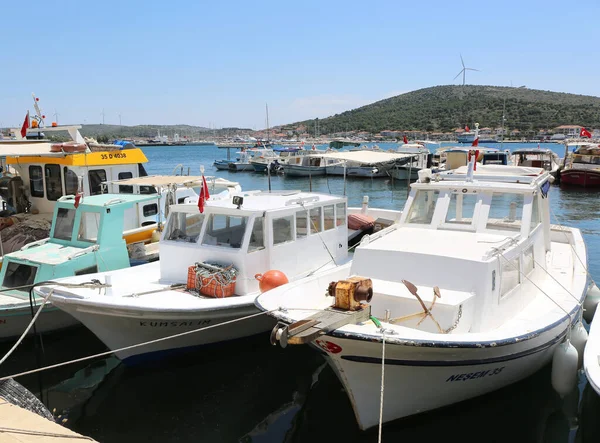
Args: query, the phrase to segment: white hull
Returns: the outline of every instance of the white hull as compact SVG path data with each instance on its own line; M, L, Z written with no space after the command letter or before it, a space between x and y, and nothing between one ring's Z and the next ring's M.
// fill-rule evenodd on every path
M283 165L282 169L283 169L285 175L290 176L305 177L326 175L326 166L309 166L287 165Z
M219 324L261 312L253 304L241 305L213 310L191 311L136 312L131 310L118 312L92 306L78 306L70 303L58 302L57 306L79 320L113 351L117 349ZM245 337L268 331L274 326L275 321L267 315L260 315L255 317L236 322L228 326L212 328L183 336L115 353L119 359L133 362L135 357L147 357L153 354L221 342Z
M248 163L231 163L228 165L228 169L232 171L254 171L254 168L252 164Z
M585 346L584 353L583 367L585 371L586 377L590 385L597 394L600 395L600 315L592 320L589 332L589 336Z
M398 168L392 169L389 173L392 178L396 180L407 180L408 178L409 172L408 168L401 167L403 168ZM418 172L420 168L413 167L411 171L411 180L417 180L418 178Z
M502 346L479 348L473 342L470 348L460 348L460 343L447 343L445 348L394 345L386 342L386 354L383 421L387 422L459 402L502 388L530 376L551 361L554 349L566 330L566 323L562 323L559 327L552 329L533 339ZM336 373L349 397L360 428L364 430L379 425L382 344L365 341L343 339L324 335L323 340L331 342L341 347L342 351L336 354L326 352L326 359Z
M378 171L375 173L372 172L375 167L369 166L353 166L344 168L344 166L338 165L334 166L326 166L326 175L344 176L344 174L348 177L389 177L389 167L377 167ZM344 169L346 170L344 173Z
M32 319L31 310L28 302L8 308L0 309L0 341L15 339L23 334ZM75 326L79 324L77 320L68 314L51 305L47 302L36 322L36 331L42 333L55 331ZM36 301L37 305L34 305L34 314L38 310L41 303L40 298L36 297ZM29 334L34 332L32 327Z

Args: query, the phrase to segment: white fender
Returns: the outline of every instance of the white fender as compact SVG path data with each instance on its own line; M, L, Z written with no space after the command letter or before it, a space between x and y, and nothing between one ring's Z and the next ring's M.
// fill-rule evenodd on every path
M559 344L555 350L553 355L551 379L553 387L562 399L573 390L577 382L577 377L578 355L576 348L571 344L569 340L565 340L563 343Z
M600 301L600 290L594 283L589 289L586 295L583 306L584 310L583 316L587 323L591 323L597 306Z
M572 344L578 352L578 370L582 367L583 362L584 350L588 337L588 333L580 320L572 329L570 338Z

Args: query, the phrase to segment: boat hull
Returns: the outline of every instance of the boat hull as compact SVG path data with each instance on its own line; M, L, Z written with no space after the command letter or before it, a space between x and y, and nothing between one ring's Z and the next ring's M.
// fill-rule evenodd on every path
M234 171L238 172L243 171L254 171L254 168L252 164L248 163L230 163L228 167L230 171Z
M229 163L230 165L231 161L215 161L213 164L217 170L228 170L229 168Z
M573 185L577 186L586 187L600 187L600 170L585 170L570 169L561 171L560 176L560 180L561 184Z
M288 165L284 165L283 168L284 175L291 176L301 177L318 176L326 175L326 166L306 166Z
M31 310L28 302L13 307L0 309L0 341L3 341L15 339L22 335L32 319ZM70 315L47 302L36 322L36 331L40 333L52 332L64 329L79 325L78 321ZM41 301L38 297L36 301L37 306L34 306L34 314L39 308ZM33 334L33 328L29 331L29 335Z
M326 166L326 174L329 175L340 176L344 176L344 174L348 177L363 177L367 178L378 177L388 177L389 173L390 167L385 167L377 166L377 172L373 173L373 169L376 167L368 166L352 166L344 168L343 165L336 165L332 166Z
M519 341L502 346L478 347L473 343L471 347L463 347L457 343L438 347L432 346L410 346L386 343L383 422L386 422L442 407L476 397L507 386L531 375L551 361L554 350L564 336L566 324L560 329L552 329L531 340ZM311 344L323 353L347 392L360 428L366 430L379 424L382 344L367 341L325 336Z
M408 168L395 168L390 171L390 176L397 180L408 180L409 172ZM410 176L411 180L418 180L418 172L420 168L413 167L410 172Z
M79 320L113 351L122 348L187 332L210 327L205 330L131 349L115 352L117 357L127 363L134 364L138 361L159 356L163 354L194 347L237 339L269 331L275 326L275 321L267 315L260 315L219 327L212 327L218 324L238 319L261 312L253 303L226 308L187 312L165 311L138 311L122 309L115 310L85 305L81 306L59 302L55 304Z

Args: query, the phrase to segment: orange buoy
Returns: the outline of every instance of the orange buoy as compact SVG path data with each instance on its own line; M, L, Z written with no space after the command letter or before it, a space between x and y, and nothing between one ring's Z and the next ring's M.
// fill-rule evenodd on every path
M276 270L270 270L262 274L256 274L255 279L259 281L259 288L262 293L277 287L288 283L289 281L287 277L283 272Z

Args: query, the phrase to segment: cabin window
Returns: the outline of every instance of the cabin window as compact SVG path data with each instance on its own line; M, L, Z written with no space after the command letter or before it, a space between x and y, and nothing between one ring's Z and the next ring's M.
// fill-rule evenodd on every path
M258 250L264 249L265 246L264 241L264 217L256 217L254 221L249 243L248 252L252 252Z
M540 213L539 214L538 196L534 194L532 202L532 210L530 228L532 232L541 222Z
M146 195L149 194L156 194L157 192L156 188L152 186L140 186L140 194ZM138 175L139 177L143 177L148 176L148 175L142 163L138 163Z
M509 261L507 261L503 256L499 259L502 261L501 282L501 297L505 296L508 293L516 287L520 282L520 277L519 256Z
M180 212L172 212L167 225L166 230L165 239L173 241L195 243L198 239L204 219L204 215Z
M32 197L38 197L43 198L44 196L43 172L41 166L29 166L30 188L30 193Z
M133 186L131 185L119 185L119 193L133 193ZM121 172L119 173L118 174L118 179L120 180L133 178L133 174L130 172Z
M430 224L432 220L435 207L435 203L439 195L439 191L433 191L417 190L407 217L407 223L424 224Z
M98 272L98 269L96 265L93 266L84 268L83 268L74 272L75 276L80 275L93 274Z
M76 195L79 190L79 181L78 177L75 172L71 170L67 167L64 167L63 171L64 175L65 187L65 195Z
M74 223L75 213L75 209L58 208L57 214L54 226L53 238L70 241L72 239L72 235Z
M97 239L100 222L100 213L94 212L82 212L80 222L77 239L78 241L95 243Z
M452 224L472 225L474 214L478 196L473 194L454 193L450 195L450 201L445 220L445 223Z
M315 232L319 232L323 231L322 219L321 218L322 208L320 207L314 207L309 210L311 229L311 233Z
M347 221L346 211L346 207L345 203L339 203L337 204L336 205L336 225L339 226L345 225Z
M534 254L533 245L531 245L524 251L523 256L523 274L528 275L534 270L535 266Z
M273 244L275 245L294 240L293 233L293 218L295 218L291 215L289 216L281 217L273 219Z
M335 222L334 205L329 205L331 206L326 206L323 208L324 218L324 229L327 230L334 229L335 227Z
M302 238L307 236L309 231L308 226L308 220L307 211L303 210L296 212L296 234L297 238Z
M38 268L33 266L14 262L9 262L7 267L3 284L4 288L14 288L24 286L33 285Z
M92 195L96 195L104 193L108 193L107 189L102 187L102 182L106 182L107 178L106 171L102 169L97 170L90 170L88 173L89 177L90 193Z
M211 245L234 248L240 248L244 237L248 220L247 216L232 216L221 214L211 214L208 221L207 226L202 242L203 245Z
M150 204L146 205L143 206L143 213L144 217L149 217L158 214L158 206L155 202L154 204Z
M498 193L494 192L492 196L488 219L486 226L487 229L515 231L519 231L521 226L521 222L524 202L524 198L523 194L508 193Z
M45 165L46 194L48 200L55 201L59 199L62 195L62 189L61 170L60 165L51 164L49 165Z

